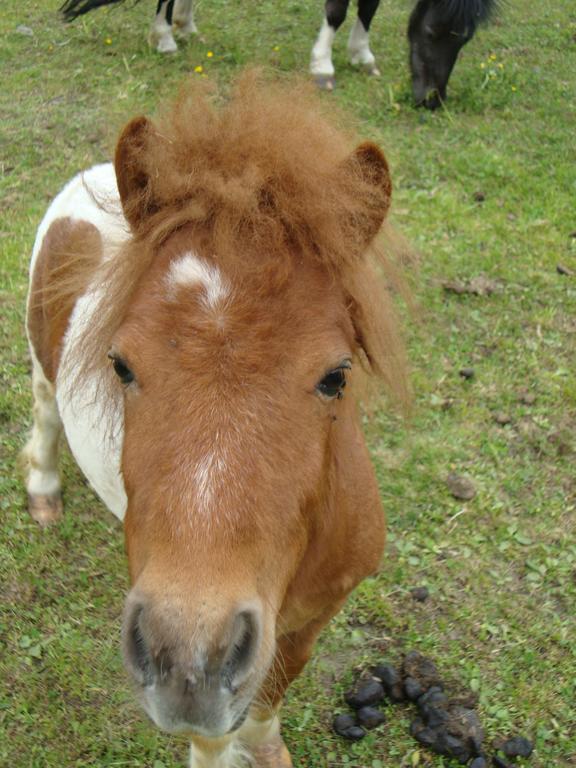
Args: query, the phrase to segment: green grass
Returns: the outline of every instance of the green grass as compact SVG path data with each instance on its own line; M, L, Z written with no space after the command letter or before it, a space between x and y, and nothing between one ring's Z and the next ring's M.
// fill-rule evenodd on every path
M338 91L331 98L357 116L361 135L380 141L390 158L395 184L394 221L418 248L421 263L409 276L420 305L421 321L406 320L417 408L409 426L383 409L366 416L366 431L389 520L390 540L380 574L362 585L324 634L312 661L290 692L284 713L285 735L297 765L310 767L449 766L449 762L420 750L407 733L409 709L390 710L387 724L355 746L337 739L328 726L345 690L366 665L416 647L433 656L453 690L476 689L488 739L518 731L536 738L533 768L576 766L576 478L576 385L574 377L576 319L576 10L571 0L546 4L517 0L467 46L452 78L447 109L431 115L411 108L404 30L409 7L395 0L382 6L374 24L373 44L382 72L381 81L370 80L345 64L345 32L337 42ZM0 423L2 537L0 543L0 765L12 768L50 768L58 766L185 766L186 742L161 734L146 722L132 699L119 657L119 618L127 580L121 528L88 490L69 456L63 460L67 516L62 526L42 532L28 519L16 459L30 423L29 363L23 330L27 262L36 227L49 200L75 171L109 157L121 122L174 92L179 80L200 64L207 75L227 81L243 65L254 61L287 71L304 71L321 13L320 2L201 2L197 18L205 41L190 41L177 56L164 58L148 50L145 39L153 5L97 13L71 27L59 24L55 2L23 0L4 5L1 18L0 273ZM488 298L444 293L441 281L471 278L482 273L499 282L499 290ZM470 503L454 501L444 483L450 470L469 475L478 493ZM412 602L409 587L427 584L432 598L422 605ZM462 366L474 366L475 378L466 382L457 375ZM507 411L512 423L499 427L493 414ZM537 396L533 405L522 403L523 390ZM17 33L21 23L33 28L33 37ZM572 277L556 273L558 262L572 270Z

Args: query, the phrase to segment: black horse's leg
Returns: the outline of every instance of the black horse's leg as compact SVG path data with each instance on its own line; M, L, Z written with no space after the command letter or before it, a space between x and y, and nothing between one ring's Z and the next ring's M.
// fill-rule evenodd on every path
M158 52L165 53L172 53L177 51L177 45L173 37L172 24L172 18L175 0L158 0L156 16L151 28L149 36L150 45L154 46Z
M310 70L319 86L328 90L332 90L335 84L334 75L334 68L332 62L332 45L336 32L345 20L348 6L349 0L327 0L325 7L325 17L316 42L312 50Z
M368 73L375 76L381 75L375 63L375 58L369 46L369 30L371 22L381 0L359 0L358 5L358 16L355 24L351 32L348 42L348 52L350 60L353 65L361 66Z

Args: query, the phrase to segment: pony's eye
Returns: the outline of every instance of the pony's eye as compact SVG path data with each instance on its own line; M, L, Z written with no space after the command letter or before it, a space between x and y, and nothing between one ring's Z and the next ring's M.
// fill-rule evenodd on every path
M316 390L324 397L330 399L336 398L340 399L343 395L343 391L346 385L346 376L345 371L351 367L349 363L345 363L338 367L328 372L316 386Z
M127 385L134 381L135 377L133 373L122 359L118 357L114 356L110 354L109 356L112 361L113 367L116 374L122 383L123 384Z

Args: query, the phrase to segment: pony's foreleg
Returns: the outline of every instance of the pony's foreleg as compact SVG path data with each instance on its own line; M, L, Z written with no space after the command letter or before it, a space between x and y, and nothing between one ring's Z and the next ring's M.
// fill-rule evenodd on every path
M319 86L327 90L333 90L335 83L335 72L332 61L332 46L336 32L345 20L349 0L327 0L325 8L325 17L317 39L313 47L311 55L310 71Z
M33 410L33 426L31 436L22 454L26 469L26 484L30 514L40 525L45 526L60 519L62 515L62 504L60 488L60 480L57 466L62 425L57 406L54 387L45 376L39 364L34 360L32 379L34 405Z
M375 63L375 58L369 46L369 30L371 22L381 0L359 0L358 7L358 16L355 23L348 40L348 53L350 61L353 65L362 67L369 74L375 76L381 75Z
M247 752L253 768L292 768L293 764L289 753L280 734L280 725L278 715L269 711L253 710L239 732L239 739L243 747Z
M158 3L156 15L149 34L149 42L151 46L155 47L158 52L163 53L172 53L177 51L178 47L174 38L172 28L172 18L175 0L159 0Z
M236 747L234 736L226 736L220 739L207 739L195 736L191 744L189 768L240 768L238 762L239 754Z
M193 12L193 0L176 0L173 19L173 25L176 32L183 36L188 36L192 34L197 34L198 30L195 23Z

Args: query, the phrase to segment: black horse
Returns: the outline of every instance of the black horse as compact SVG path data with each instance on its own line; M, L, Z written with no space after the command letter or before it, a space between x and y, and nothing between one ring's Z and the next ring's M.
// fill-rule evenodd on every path
M472 38L478 25L487 20L495 9L498 0L418 0L411 14L408 26L408 35L410 46L410 65L415 103L434 110L445 101L447 84L458 54L463 45ZM326 0L324 22L312 51L311 72L321 87L332 91L335 83L331 52L335 33L345 20L349 0ZM369 46L369 29L380 0L358 0L358 17L348 39L348 52L351 63L361 67L373 75L379 75L374 56Z
M408 30L413 91L416 104L435 109L445 101L447 84L459 51L473 36L478 25L488 20L499 0L418 0L409 19ZM319 86L329 90L334 88L335 80L332 59L332 45L336 32L346 18L349 0L326 0L324 22L312 51L310 70ZM185 35L197 32L193 17L192 0L158 0L155 18L150 31L150 43L163 53L175 52L178 48L172 31ZM351 62L373 75L379 75L374 56L369 45L369 29L380 0L358 0L358 16L348 39L348 51ZM124 2L124 0L66 0L60 9L68 22L97 7Z

